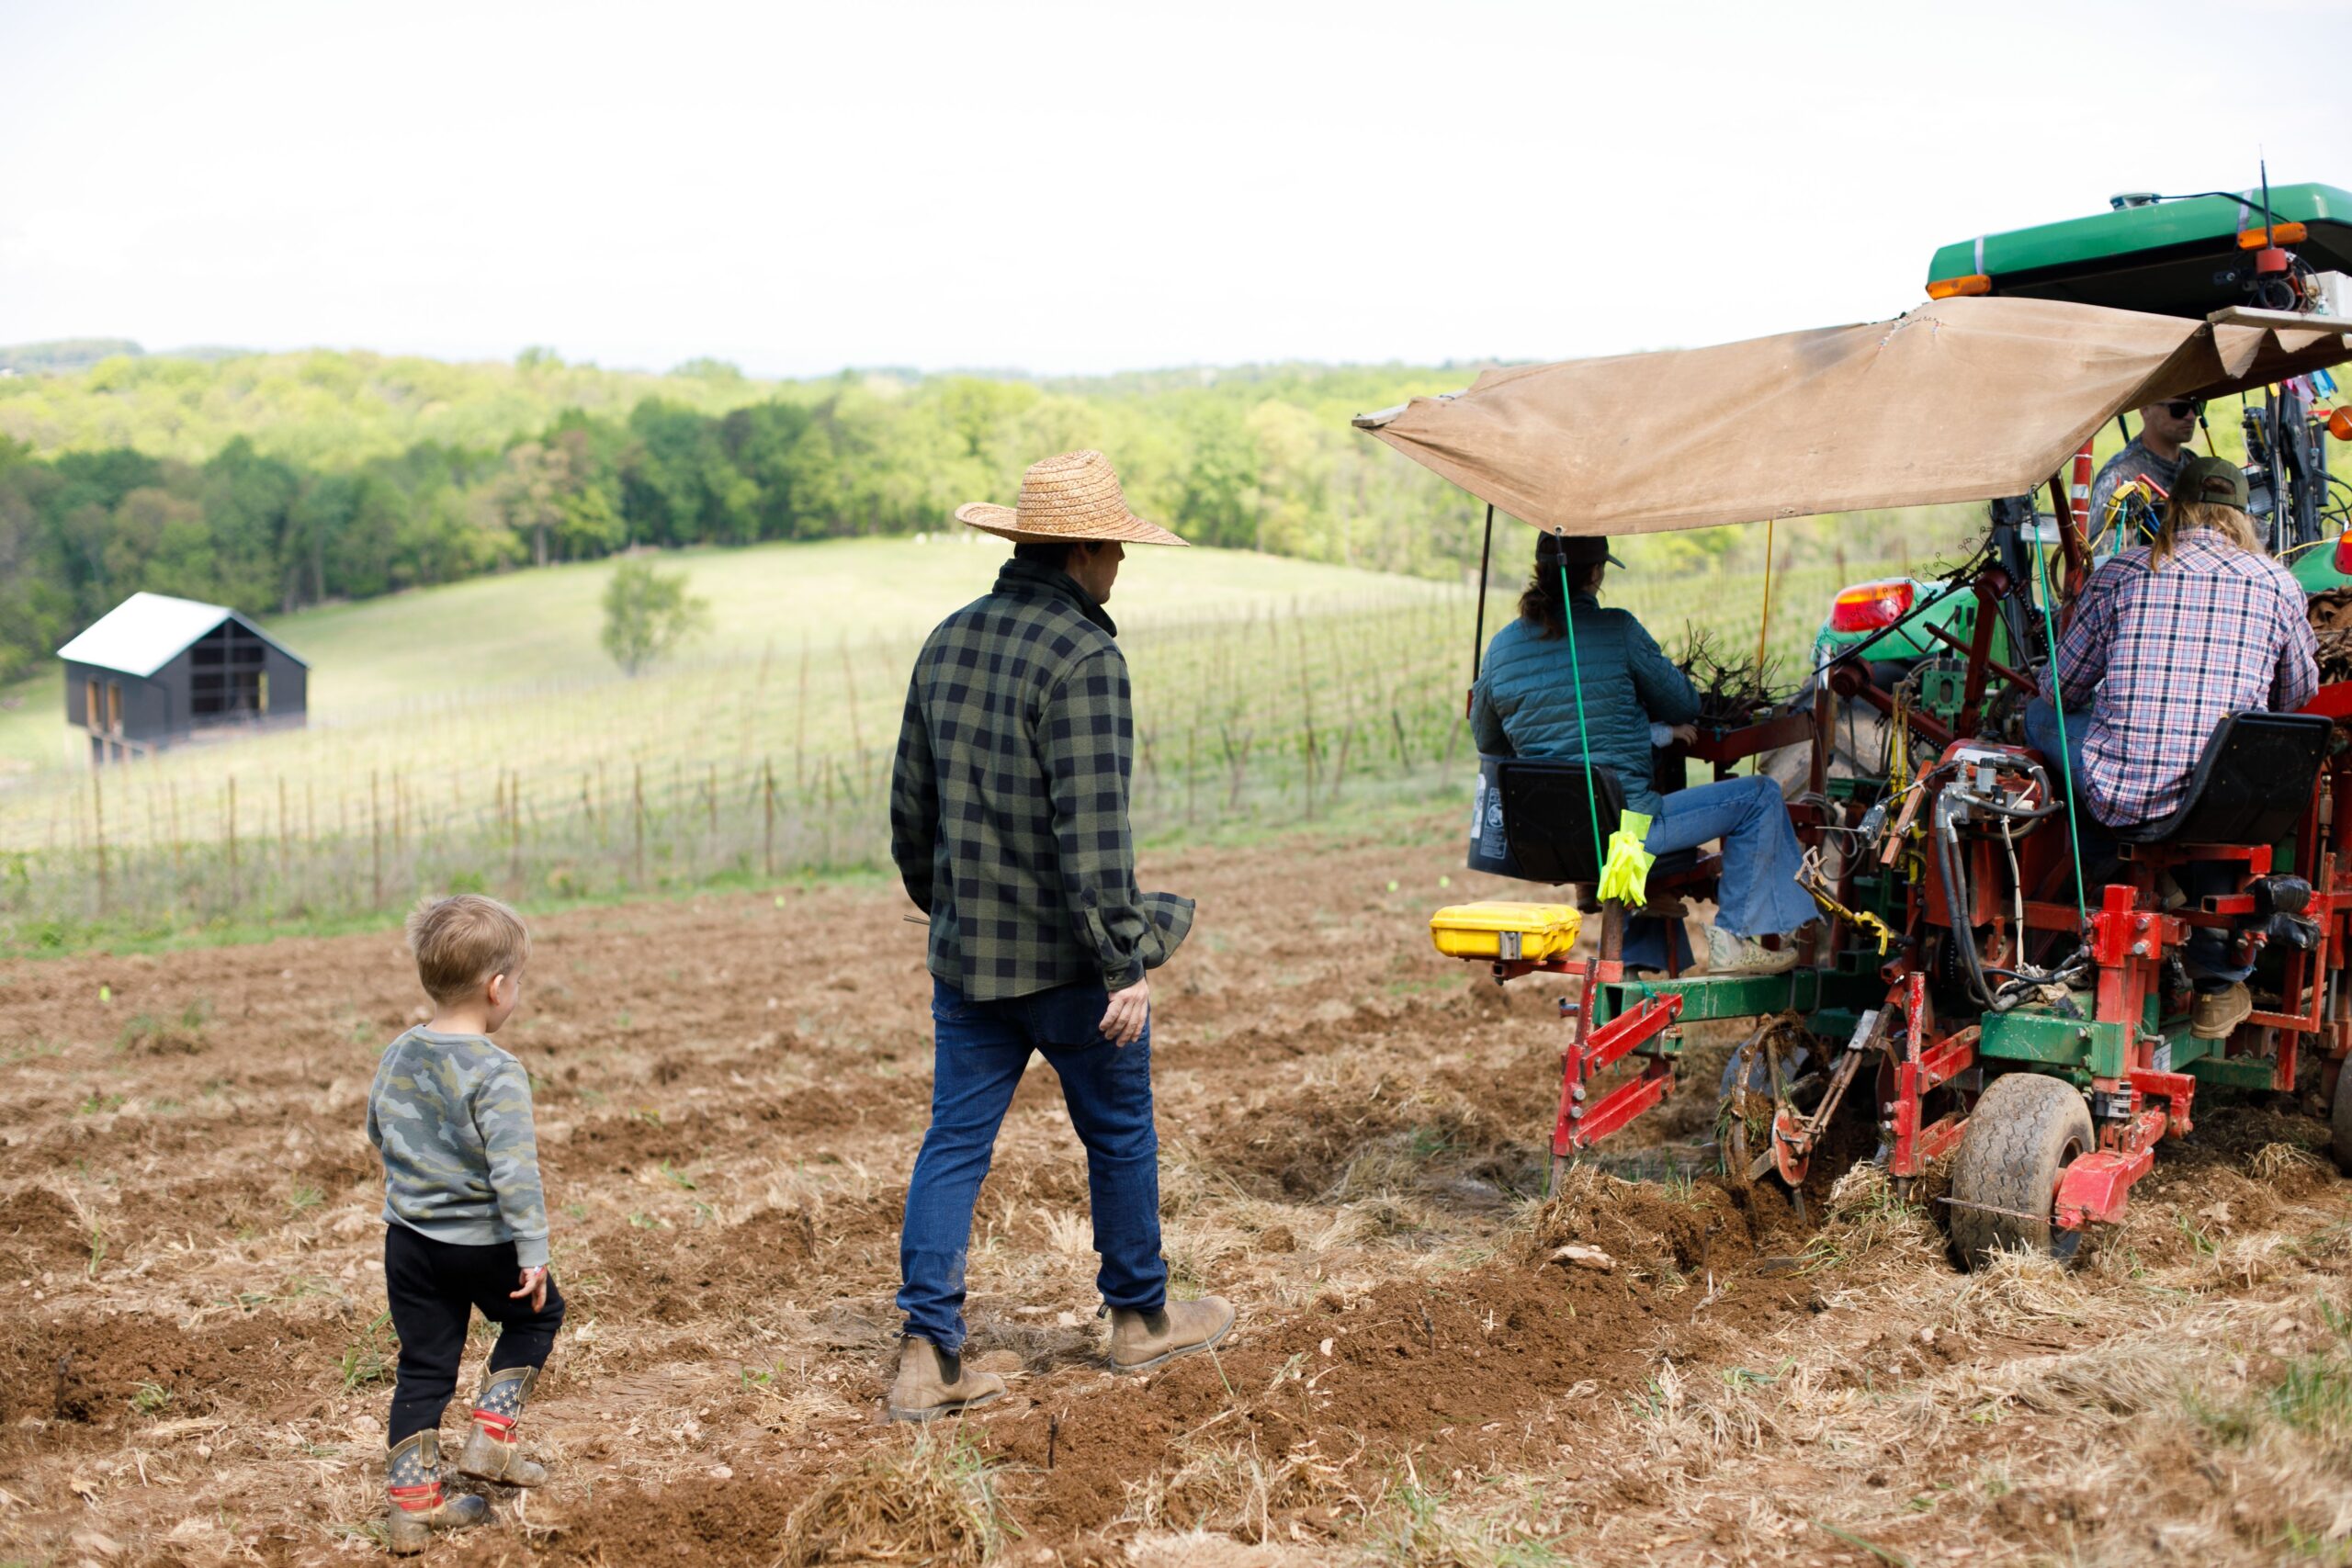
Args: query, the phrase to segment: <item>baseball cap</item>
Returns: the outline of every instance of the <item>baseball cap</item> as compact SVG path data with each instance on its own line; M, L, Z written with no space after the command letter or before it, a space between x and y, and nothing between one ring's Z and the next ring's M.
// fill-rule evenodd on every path
M1605 536L1565 536L1546 531L1539 536L1537 561L1540 568L1587 567L1605 561L1623 570L1625 564L1609 551L1609 540Z
M2173 495L2184 500L2224 503L2244 511L2248 502L2248 487L2242 468L2225 458L2196 454L2186 461L2173 488Z

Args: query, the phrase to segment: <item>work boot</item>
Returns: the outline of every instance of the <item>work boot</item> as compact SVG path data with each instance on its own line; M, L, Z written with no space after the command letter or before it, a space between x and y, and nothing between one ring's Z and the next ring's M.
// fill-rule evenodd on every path
M1708 948L1707 971L1710 976L1744 975L1774 975L1787 972L1796 966L1799 957L1795 936L1784 937L1781 949L1766 949L1756 939L1737 937L1711 923L1707 930Z
M472 1410L472 1427L458 1461L458 1470L470 1477L519 1487L538 1486L547 1481L547 1471L540 1465L521 1456L512 1434L540 1369L525 1366L485 1371Z
M1159 1312L1149 1313L1123 1309L1111 1309L1110 1362L1113 1371L1128 1374L1154 1368L1182 1355L1215 1345L1229 1331L1237 1316L1233 1305L1220 1297L1204 1297L1197 1300L1166 1303Z
M1003 1393L1005 1386L1001 1377L964 1368L959 1354L944 1352L925 1338L910 1336L903 1339L899 1369L888 1398L888 1414L892 1420L924 1422L990 1402Z
M2225 1040L2254 1011L2250 991L2244 982L2234 982L2221 990L2197 993L2192 1013L2191 1032L2194 1037L2206 1040Z
M389 1548L392 1554L410 1555L425 1551L435 1531L448 1532L483 1523L489 1515L489 1505L482 1497L469 1494L445 1495L440 1476L437 1431L418 1431L391 1449L388 1456Z

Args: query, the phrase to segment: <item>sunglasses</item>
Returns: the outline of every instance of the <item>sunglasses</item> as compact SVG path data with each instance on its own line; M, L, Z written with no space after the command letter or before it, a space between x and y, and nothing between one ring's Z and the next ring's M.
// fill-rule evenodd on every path
M2205 407L2204 400L2172 400L2158 405L2170 416L2176 418L2187 418L2193 415L2201 416Z

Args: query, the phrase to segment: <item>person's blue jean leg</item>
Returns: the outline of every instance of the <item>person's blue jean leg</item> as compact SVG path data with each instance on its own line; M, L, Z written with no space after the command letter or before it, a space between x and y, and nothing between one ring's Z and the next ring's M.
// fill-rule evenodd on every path
M1117 1310L1157 1311L1165 1302L1167 1269L1161 1252L1158 1175L1158 1147L1150 1077L1150 1031L1125 1048L1102 1040L1098 1025L1108 998L1100 987L1072 987L1069 1001L1044 1003L1044 1010L1065 1010L1068 1020L1041 1019L1042 1051L1060 1079L1069 1113L1087 1153L1093 1241L1099 1258L1098 1288L1105 1304Z
M2093 716L2089 710L2066 709L2063 747L2057 711L2051 700L2038 696L2029 701L2022 716L2027 744L2041 754L2046 762L2054 762L2063 755L2066 760L2066 776L2063 781L2073 793L2078 813L2085 809L2084 779L2084 749Z
M967 1333L961 1309L966 1297L967 1258L974 1206L991 1161L994 1141L1034 1047L1018 1011L1001 1003L973 1003L954 987L934 979L934 1081L932 1115L910 1182L901 1241L902 1287L896 1303L907 1315L906 1334L925 1338L944 1352L959 1354Z
M1779 786L1769 778L1742 777L1711 783L1667 795L1645 840L1645 848L1655 855L1721 840L1723 848L1715 924L1736 937L1791 933L1817 917L1817 907L1797 880L1803 856Z

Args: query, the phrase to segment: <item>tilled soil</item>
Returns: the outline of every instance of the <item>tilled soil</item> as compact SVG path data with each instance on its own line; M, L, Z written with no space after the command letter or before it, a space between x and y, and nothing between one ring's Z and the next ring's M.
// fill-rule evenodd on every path
M533 1071L559 1273L572 1313L521 1434L556 1475L537 1495L493 1489L499 1522L435 1551L466 1562L771 1563L866 1557L1065 1562L1498 1561L1515 1540L1579 1561L1865 1561L1847 1536L1978 1562L2033 1560L2050 1529L2007 1488L1942 1525L1890 1495L1894 1522L1869 1523L1870 1482L1826 1448L1806 1474L1862 1501L1810 1523L1797 1466L1724 1416L1703 1465L1681 1450L1690 1380L1870 1396L2107 1334L2095 1312L2007 1340L1914 1212L1850 1204L1816 1235L1772 1192L1578 1173L1557 1203L1538 1204L1562 1039L1556 981L1492 982L1430 950L1422 927L1432 907L1503 889L1456 870L1450 818L1394 834L1326 835L1148 859L1145 879L1199 897L1196 935L1154 983L1166 1245L1177 1292L1231 1296L1241 1321L1220 1350L1125 1381L1102 1367L1081 1155L1042 1063L1018 1094L975 1221L969 1358L1012 1384L998 1404L923 1434L884 1424L903 1184L925 1122L930 1050L922 932L891 891L833 886L570 913L538 921L522 1012L501 1038ZM395 931L367 937L14 965L0 993L0 1556L38 1562L323 1562L380 1550L383 1414L396 1347L382 1314L379 1174L360 1126L375 1055L422 1007ZM2317 1246L2222 1271L2229 1248L2352 1224L2352 1191L2303 1154L2325 1130L2288 1102L2222 1115L2134 1195L2141 1215L2068 1290L2112 1289L2171 1268L2218 1302L2340 1293L2342 1266ZM1625 1144L1706 1137L1721 1051L1694 1035L1690 1082ZM1970 1457L2030 1433L2031 1413L1949 1439ZM1671 1479L1740 1474L1745 1493Z

